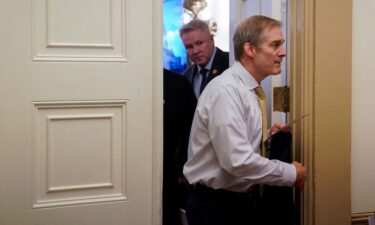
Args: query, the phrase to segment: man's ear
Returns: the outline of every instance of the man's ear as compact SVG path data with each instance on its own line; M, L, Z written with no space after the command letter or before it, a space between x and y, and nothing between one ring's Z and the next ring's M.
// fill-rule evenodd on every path
M247 56L252 57L254 57L256 54L256 50L254 46L255 45L253 45L249 43L245 43L244 46L244 52Z

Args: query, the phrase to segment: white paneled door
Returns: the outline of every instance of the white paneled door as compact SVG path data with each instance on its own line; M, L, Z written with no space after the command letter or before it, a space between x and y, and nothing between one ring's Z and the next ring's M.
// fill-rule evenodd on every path
M155 11L152 6L158 1L148 0L3 0L0 4L0 208L0 225L151 225L155 210L153 174L153 151L159 151L155 146L155 114L158 110L156 94L157 72L155 46L155 30Z

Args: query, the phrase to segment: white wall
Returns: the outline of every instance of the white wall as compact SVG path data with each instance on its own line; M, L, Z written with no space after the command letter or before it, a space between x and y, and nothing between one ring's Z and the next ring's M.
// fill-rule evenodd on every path
M218 30L214 38L215 42L215 45L224 51L229 51L230 38L229 37L229 0L206 0L207 4L207 8L210 12L211 16L211 19L217 23Z
M375 37L375 0L353 0L353 47L352 82L352 180L352 212L354 213L375 211L375 133L373 130L375 127L375 122L373 118L375 114Z

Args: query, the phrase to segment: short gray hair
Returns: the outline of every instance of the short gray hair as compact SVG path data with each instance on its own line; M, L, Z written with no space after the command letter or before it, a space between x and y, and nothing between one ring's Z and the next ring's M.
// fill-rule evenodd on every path
M256 15L257 16L252 16L246 19L239 24L236 29L233 37L234 55L236 60L239 61L243 54L244 50L243 48L246 43L250 43L256 47L260 44L262 40L261 36L265 28L281 27L281 22L266 16Z
M201 20L197 19L193 19L188 23L182 26L179 31L181 37L186 33L196 30L200 30L204 32L205 34L210 35L211 35L210 30L207 23Z

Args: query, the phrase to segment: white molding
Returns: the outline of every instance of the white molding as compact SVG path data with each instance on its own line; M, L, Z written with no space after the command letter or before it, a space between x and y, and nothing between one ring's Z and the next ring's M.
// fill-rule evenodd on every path
M153 122L152 126L153 140L152 145L153 149L152 160L152 186L153 184L152 193L152 225L162 225L162 189L163 167L163 95L163 67L162 48L163 50L162 37L162 0L152 0L153 15L152 18L154 18L153 29L153 66L152 70L153 74L153 100Z
M96 196L92 196L85 198L65 198L53 201L44 200L38 201L32 205L32 209L46 208L57 207L73 205L78 205L94 203L99 203L123 201L128 201L128 200L125 196L116 194L112 194L114 195L104 195L106 196L100 195Z
M129 134L128 129L130 122L128 116L129 100L96 100L91 101L36 101L31 103L32 112L33 114L31 135L32 139L32 189L33 195L32 204L32 208L41 208L104 202L123 201L127 201L129 163L127 157ZM51 122L57 122L82 121L89 120L95 123L98 119L105 122L106 126L106 137L104 140L104 147L99 149L103 155L97 157L106 156L103 158L96 158L102 163L102 169L107 169L98 177L90 177L90 173L86 169L81 172L77 171L81 177L87 177L87 180L70 179L70 175L65 175L65 179L53 181L53 174L49 173L56 168L61 168L57 171L63 171L67 168L80 168L78 162L71 164L68 158L69 167L64 167L68 164L65 163L63 168L51 164L58 161L51 159L51 155L55 155L54 159L58 159L59 154L54 154L53 148L50 144L51 135ZM87 153L91 154L91 147L87 147L90 151L77 152L76 157L80 157ZM91 140L86 140L83 144L90 146ZM90 127L77 134L84 135ZM94 161L96 164L86 164L95 168L98 161ZM80 145L76 144L72 148L80 149ZM90 163L92 158L87 158ZM62 138L65 136L56 136ZM63 151L55 151L58 153ZM102 130L100 126L98 129Z
M85 42L81 40L51 40L51 32L48 8L49 0L32 0L32 26L31 30L32 34L32 53L31 57L33 62L129 62L126 56L127 44L127 32L128 14L126 10L132 10L126 8L127 0L108 0L109 4L110 12L108 12L109 17L108 32L109 36L102 40L96 40Z
M367 225L369 224L368 221L369 216L371 216L375 215L375 212L361 212L359 213L353 213L352 216L352 223L350 224L355 225Z

